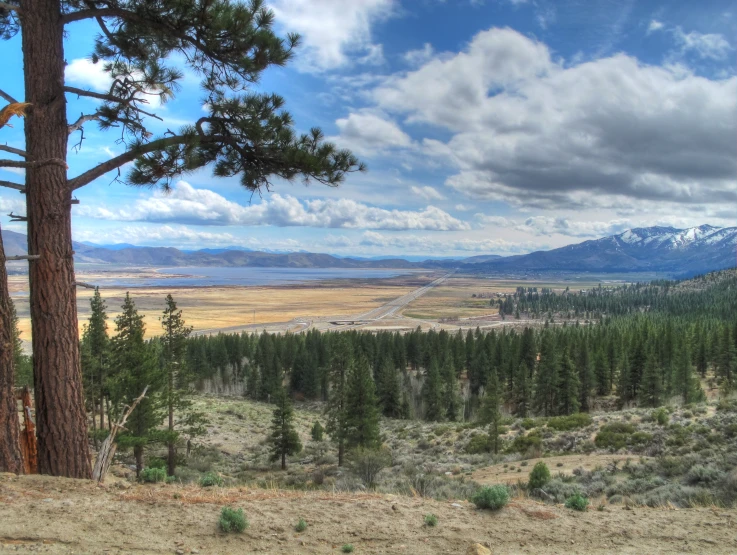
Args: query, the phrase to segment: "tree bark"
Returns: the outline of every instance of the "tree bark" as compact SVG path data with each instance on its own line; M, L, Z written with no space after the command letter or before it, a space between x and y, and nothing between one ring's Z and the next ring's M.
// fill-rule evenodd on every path
M4 248L0 233L0 472L10 472L22 475L24 468L20 445L20 427L14 387L15 376L14 367L14 333L11 303L8 287Z
M91 478L87 431L79 353L79 344L71 228L71 191L67 184L66 168L57 164L40 164L26 169L26 186L29 254L40 255L38 260L30 263L30 297L39 466L39 473L80 478ZM21 0L22 26L22 46L24 58L25 101L31 103L25 122L26 151L30 160L66 159L67 143L67 128L64 77L63 27L60 22L60 0Z

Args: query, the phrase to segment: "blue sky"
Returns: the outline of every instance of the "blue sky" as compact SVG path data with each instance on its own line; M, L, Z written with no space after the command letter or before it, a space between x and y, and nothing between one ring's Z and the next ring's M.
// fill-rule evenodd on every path
M368 255L402 254L439 255L513 254L554 247L620 232L630 227L659 224L685 227L707 223L719 226L737 225L737 79L735 75L737 12L732 1L510 0L272 0L279 30L302 33L303 45L291 66L266 71L259 88L283 95L300 131L318 125L337 144L350 148L370 167L367 174L351 175L339 189L278 182L271 193L253 196L232 179L213 178L207 169L181 178L171 194L125 186L107 175L78 191L73 223L74 239L105 244L121 242L191 248L228 246ZM88 59L96 29L86 22L71 25L65 47L68 85L104 92L109 79ZM70 177L122 151L114 132L100 132L93 123L85 127L85 140L77 152L78 133L70 136ZM202 115L202 95L196 78L186 73L176 99L155 109L165 122L151 122L157 134L195 120ZM1 87L19 99L23 90L19 37L0 44ZM24 213L23 197L12 190L0 190L0 212ZM22 121L16 120L12 129L4 128L0 140L22 149ZM95 107L91 101L69 98L69 120ZM0 168L0 179L22 181L22 175ZM23 232L24 227L1 217L3 227Z

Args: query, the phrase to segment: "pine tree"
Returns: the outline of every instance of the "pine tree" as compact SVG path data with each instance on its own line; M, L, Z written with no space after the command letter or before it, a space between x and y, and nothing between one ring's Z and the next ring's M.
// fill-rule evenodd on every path
M33 370L31 358L24 352L21 337L21 332L19 328L19 322L16 309L14 303L10 300L11 315L13 331L13 357L15 373L15 383L16 387L26 387L33 388Z
M379 367L377 379L377 391L379 402L383 415L392 418L399 418L401 415L401 401L399 376L391 358L384 357Z
M100 295L99 288L95 288L90 304L91 310L89 320L83 332L82 343L82 351L84 355L82 361L82 369L91 387L84 392L90 397L90 404L93 409L93 421L95 416L95 406L99 411L99 429L103 430L105 426L105 410L106 384L110 352L110 343L108 335L106 304Z
M281 460L281 470L286 469L286 457L297 454L302 451L302 445L300 441L299 436L293 425L293 409L291 401L283 388L274 393L274 400L276 407L273 413L271 431L269 442L271 445L271 461Z
M560 360L560 369L557 392L556 394L558 407L558 414L569 415L579 411L580 384L579 375L576 370L575 365L567 349L565 349Z
M445 418L452 422L457 420L461 407L461 402L458 382L455 369L454 369L452 360L447 353L442 368L443 390L443 395L445 402Z
M721 387L727 393L731 392L735 387L737 368L737 347L731 333L730 325L724 325L718 347L717 375L720 381Z
M332 185L340 183L346 173L365 169L350 152L334 148L317 128L302 136L295 133L291 116L283 111L284 101L280 96L250 90L267 68L287 64L301 41L294 33L282 39L273 32L274 16L262 0L239 2L231 0L164 0L153 3L142 0L9 0L0 13L0 39L10 39L22 29L15 56L23 59L25 98L19 99L41 109L28 110L24 124L26 161L0 159L0 165L33 169L24 175L28 211L29 251L49 253L30 266L31 310L34 342L41 351L34 355L35 372L40 376L36 393L38 410L50 412L38 416L39 462L43 473L89 478L91 471L86 453L87 437L80 373L73 269L70 193L133 162L125 181L133 185L161 186L166 190L178 176L211 165L217 177L237 177L250 192L266 187L274 180L301 177ZM112 81L109 89L100 93L74 87L65 81L65 36L75 22L98 27L92 59ZM155 135L158 126L148 102L152 97L162 104L174 97L186 73L173 62L180 59L191 75L199 75L207 113L191 124ZM103 131L115 128L123 152L68 179L66 162L68 134L82 129L95 121ZM81 98L101 101L88 112L68 120L66 99ZM67 429L68 434L51 433L46 427ZM3 98L16 100L3 91Z
M517 368L516 376L514 384L513 395L515 406L514 412L515 416L525 418L530 414L532 398L531 375L525 363L521 362Z
M437 363L433 361L426 373L422 388L422 396L425 409L424 420L433 421L438 421L442 420L444 416L443 404L443 385Z
M131 404L147 386L149 391L130 416L126 425L127 430L118 436L118 444L123 447L133 447L136 464L136 472L138 476L143 466L143 453L146 445L158 439L157 428L163 420L163 415L160 393L165 381L164 375L157 361L156 343L148 343L144 341L145 329L142 316L138 314L135 304L126 292L121 314L115 319L116 334L111 341L111 360L110 367L112 378L109 382L110 398L115 416L121 414L125 407Z
M676 355L675 382L675 392L682 397L684 403L696 402L701 397L700 392L700 386L697 379L693 374L693 368L690 353L687 345L682 343L677 349Z
M335 336L329 370L330 391L326 411L328 416L326 430L334 442L338 444L338 465L342 466L344 462L345 446L347 434L349 407L347 397L347 381L354 365L352 348L346 337L341 334Z
M166 376L166 381L164 391L164 399L168 413L167 454L168 475L173 476L176 468L176 443L179 437L179 432L175 427L175 412L179 412L182 423L186 423L186 428L190 436L195 434L199 427L197 422L202 420L202 415L191 413L192 403L183 395L189 390L190 372L186 364L186 348L187 340L191 333L192 328L185 325L182 315L182 311L178 309L173 297L170 293L166 298L166 305L160 322L165 333L161 336L163 369Z
M379 412L371 370L368 360L362 356L357 360L348 376L346 400L349 410L346 419L346 443L349 448L360 447L372 449L380 445L379 434Z
M594 385L594 375L591 363L588 340L583 340L580 345L578 360L579 384L579 409L584 412L589 412L589 401Z
M534 393L534 397L533 402L536 412L541 413L545 416L549 416L554 414L556 410L557 390L559 378L559 370L560 364L556 349L555 340L551 333L546 333L543 337L541 345L540 359L538 363L538 368L535 376Z
M661 375L654 350L651 347L646 354L645 361L641 384L639 391L639 396L642 406L649 407L656 407L661 404L663 391Z
M502 415L500 411L501 401L501 389L496 372L492 372L491 376L487 382L485 393L483 398L479 415L479 419L482 424L489 426L489 436L495 455L499 450L499 439Z

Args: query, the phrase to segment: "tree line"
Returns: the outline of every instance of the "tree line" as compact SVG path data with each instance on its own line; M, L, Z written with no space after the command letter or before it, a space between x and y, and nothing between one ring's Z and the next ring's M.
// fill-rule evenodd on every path
M182 437L190 439L203 432L203 416L193 411L187 395L214 378L243 384L246 397L276 404L271 440L276 460L302 448L291 424L293 399L323 400L327 419L326 431L338 448L339 465L350 449L379 447L379 417L449 421L476 419L498 430L502 411L521 417L567 415L591 410L599 398L615 399L620 406L659 406L677 395L686 403L703 400L702 379L709 378L726 392L734 390L737 367L737 323L734 312L684 311L681 295L701 297L704 306L718 306L730 300L737 285L736 276L730 274L695 292L667 285L669 299L651 308L602 317L587 324L569 320L520 329L449 331L375 332L320 332L314 329L302 334L241 333L193 336L170 294L161 318L162 335L145 341L145 327L130 295L126 295L120 315L115 319L115 334L109 337L105 303L97 289L91 300L91 314L80 343L87 406L95 429L104 431L111 420L148 385L151 393L133 415L128 431L120 437L123 446L132 447L139 470L146 445L165 443L168 447L168 471L173 474L177 458L175 446ZM565 292L569 304L576 294Z

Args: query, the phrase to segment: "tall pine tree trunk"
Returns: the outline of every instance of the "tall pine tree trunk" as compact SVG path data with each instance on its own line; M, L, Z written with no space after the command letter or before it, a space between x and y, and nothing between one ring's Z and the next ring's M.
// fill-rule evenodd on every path
M40 259L30 263L30 298L37 427L39 473L82 478L91 478L86 421L79 354L79 344L71 230L71 191L67 188L66 169L61 163L46 163L26 170L26 181L29 254L40 255ZM24 57L25 101L32 104L25 122L26 150L30 161L66 160L67 128L64 77L63 28L59 20L61 12L60 0L21 0L22 26L22 46Z
M8 287L5 254L0 233L0 472L23 473L23 462L20 447L20 427L14 388L14 326L11 303Z
M168 427L169 431L168 446L168 475L173 476L175 472L176 460L175 443L173 438L174 430L174 410L173 395L174 379L172 366L170 365L169 369L168 384L169 389L168 402Z

